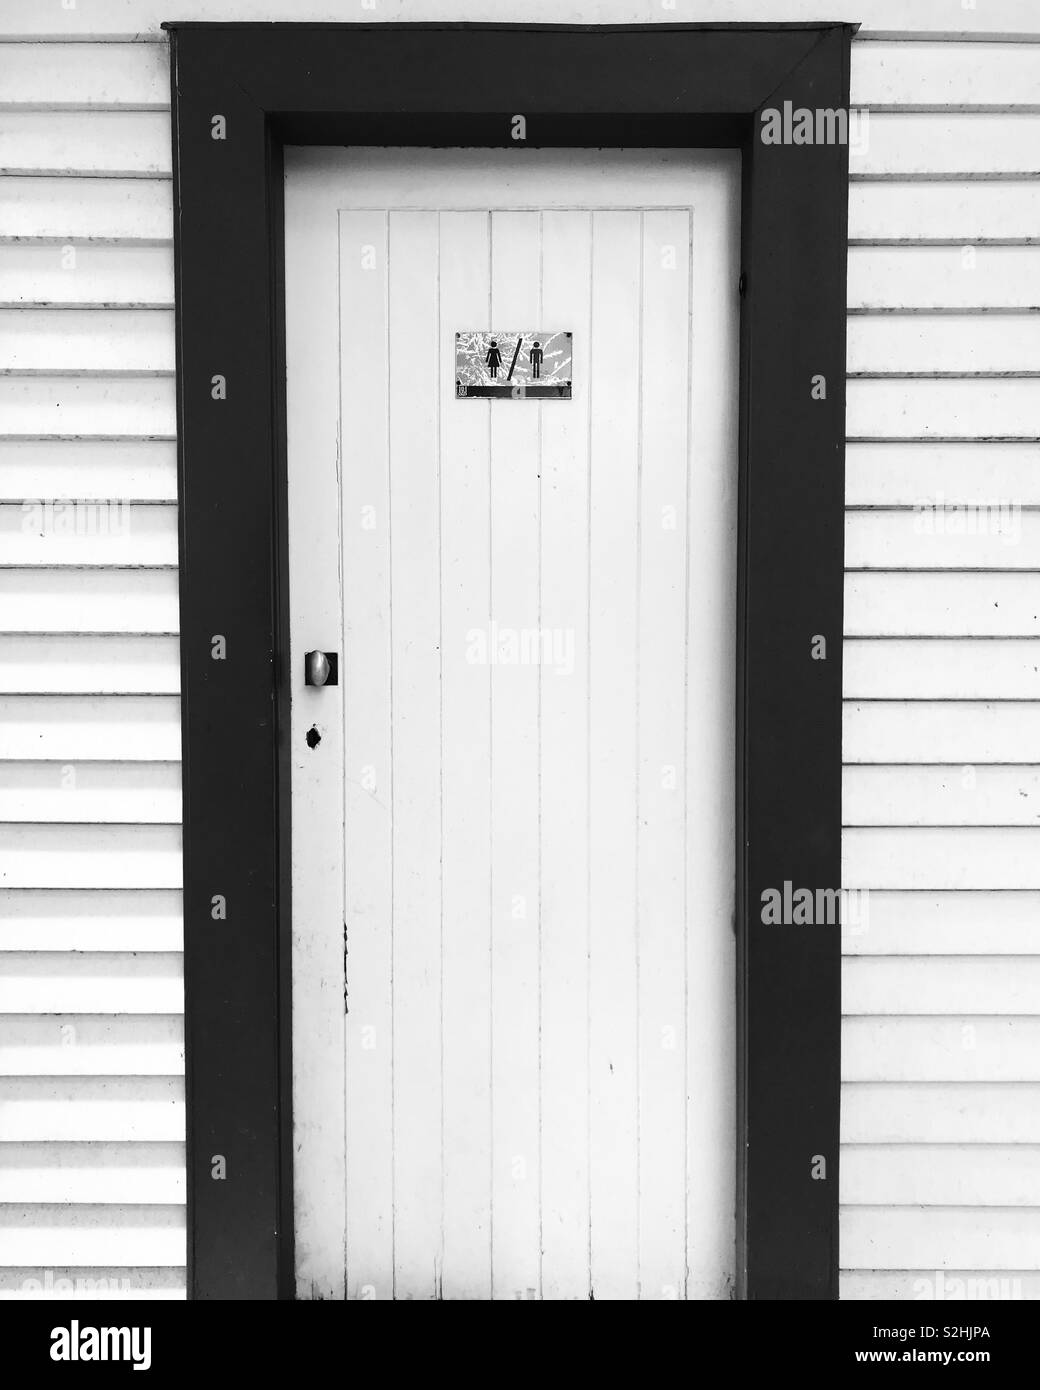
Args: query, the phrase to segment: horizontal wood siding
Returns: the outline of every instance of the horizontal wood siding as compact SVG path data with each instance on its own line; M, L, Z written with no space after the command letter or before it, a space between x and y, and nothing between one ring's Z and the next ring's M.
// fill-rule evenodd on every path
M1003 35L1040 35L1040 14L1032 0L981 0L969 9L955 0L785 0L680 0L667 9L654 0L526 0L522 16L528 23L598 23L607 24L699 22L819 22L823 20L862 23L864 35L895 36L906 34L997 38ZM39 5L38 0L6 0L2 32L21 39L96 39L154 41L160 38L159 24L170 15L167 0L95 0L72 9ZM180 20L261 21L287 20L335 22L344 20L343 0L181 0L175 9ZM358 8L366 22L397 22L413 20L502 21L500 0L380 0L374 10Z
M185 1192L175 417L168 54L164 43L27 43L0 47L0 712L0 1299L82 1297L183 1298L185 1293ZM18 13L6 6L0 26L17 29ZM58 7L70 27L81 15Z
M869 154L851 161L850 214L843 879L869 895L844 926L840 1260L843 1298L1026 1298L1040 1295L1040 668L1040 133L1040 45L1031 42L870 39L853 47L852 101L869 109ZM1017 28L1040 11L1021 9Z
M1040 749L1040 598L1034 517L1019 511L1015 536L925 531L920 505L1040 504L1036 374L1040 371L1040 10L1032 0L989 0L969 10L948 0L679 0L674 9L639 0L528 0L525 21L593 23L850 19L864 24L853 50L853 102L871 108L869 149L853 159L850 194L846 830L846 882L871 888L869 922L846 922L841 1291L851 1298L922 1297L944 1276L988 1296L1040 1297L1037 960L1040 883L1033 885ZM73 7L6 0L0 25L0 565L0 944L3 984L0 1018L0 1297L184 1297L183 1110L179 989L178 688L170 154L165 0L98 0ZM178 19L341 20L340 0L185 0ZM383 0L365 20L501 19L495 0L420 6L413 0ZM53 502L118 503L101 528L63 530Z

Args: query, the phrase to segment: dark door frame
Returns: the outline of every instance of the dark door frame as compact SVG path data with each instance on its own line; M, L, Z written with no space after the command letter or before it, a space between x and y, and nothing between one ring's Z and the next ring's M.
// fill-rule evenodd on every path
M513 115L525 115L528 146L738 147L742 153L736 856L738 1162L736 1184L738 1295L749 1299L833 1299L837 1294L840 935L835 923L764 923L763 896L769 889L836 889L840 883L841 673L843 571L847 143L763 143L764 110L848 111L850 25L534 26L406 23L373 25L168 24L172 42L180 519L189 1292L197 1299L293 1297L288 642L283 286L282 150L285 143L513 147Z

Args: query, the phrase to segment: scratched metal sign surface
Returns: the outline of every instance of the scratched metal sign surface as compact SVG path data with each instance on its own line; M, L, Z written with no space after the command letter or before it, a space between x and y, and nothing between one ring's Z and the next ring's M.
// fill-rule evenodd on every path
M455 395L460 399L570 399L572 392L572 333L564 331L540 330L505 330L498 332L472 330L456 332Z

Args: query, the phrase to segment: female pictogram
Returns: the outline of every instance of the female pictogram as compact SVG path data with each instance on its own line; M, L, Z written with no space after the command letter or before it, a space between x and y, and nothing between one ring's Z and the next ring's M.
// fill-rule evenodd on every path
M490 375L493 379L497 377L497 373L502 361L502 355L497 343L497 339L492 339L486 356L486 361Z

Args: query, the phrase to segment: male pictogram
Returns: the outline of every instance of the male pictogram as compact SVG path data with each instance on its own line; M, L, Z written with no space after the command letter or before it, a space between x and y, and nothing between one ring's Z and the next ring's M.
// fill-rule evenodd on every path
M492 339L486 357L486 361L491 378L496 379L498 370L502 362L502 355L497 343L497 339Z
M534 379L540 378L541 367L543 360L543 351L539 341L536 340L529 352L529 358L531 363L532 375Z

